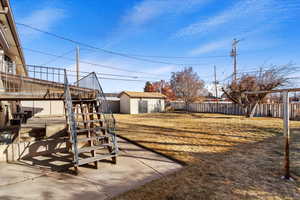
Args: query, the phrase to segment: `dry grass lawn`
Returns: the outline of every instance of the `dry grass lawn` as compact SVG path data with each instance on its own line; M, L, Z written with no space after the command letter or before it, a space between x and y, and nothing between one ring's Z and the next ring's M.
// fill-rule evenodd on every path
M188 164L182 170L158 180L153 181L137 189L127 192L116 199L136 200L141 199L166 199L170 200L185 199L300 199L300 137L297 130L300 126L300 122L291 122L293 139L292 150L292 171L295 182L281 180L283 155L282 120L271 118L258 118L248 119L241 116L235 116L216 114L161 113L161 114L126 115L117 115L118 127L118 134L152 149L184 162Z

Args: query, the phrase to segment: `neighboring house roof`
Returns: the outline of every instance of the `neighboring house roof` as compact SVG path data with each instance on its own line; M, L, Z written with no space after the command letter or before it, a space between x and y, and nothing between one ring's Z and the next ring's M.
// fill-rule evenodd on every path
M165 99L166 97L166 96L160 93L156 92L134 92L128 91L124 91L119 94L119 97L124 94L132 98L156 98Z
M6 32L8 37L9 47L10 45L9 51L12 55L16 55L18 57L17 62L17 64L21 65L24 72L25 73L27 74L27 70L25 66L25 60L23 52L21 48L21 45L19 37L16 26L14 20L13 14L10 5L9 0L0 0L0 10L2 10L2 11L7 13L5 14L1 14L0 19L5 23L3 24L7 25L8 31Z
M111 101L120 101L120 98L116 97L112 97L106 96L106 100Z
M118 97L119 95L119 93L105 93L103 94L107 97Z

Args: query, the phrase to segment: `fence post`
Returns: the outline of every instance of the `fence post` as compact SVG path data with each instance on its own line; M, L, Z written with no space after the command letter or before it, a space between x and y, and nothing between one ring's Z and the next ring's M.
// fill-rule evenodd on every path
M288 91L284 91L286 92L283 92L283 100L284 106L283 104L284 110L284 129L285 147L285 153L284 168L285 172L284 173L284 178L286 179L290 179L290 168L289 151L289 142L290 138L289 123L289 95Z

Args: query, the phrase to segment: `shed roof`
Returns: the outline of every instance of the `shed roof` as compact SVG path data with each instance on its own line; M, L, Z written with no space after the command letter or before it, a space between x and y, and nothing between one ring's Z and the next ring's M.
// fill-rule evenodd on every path
M160 93L156 92L136 92L128 91L124 91L119 94L119 96L120 98L122 94L126 94L128 96L132 98L158 98L162 99L166 98L166 96Z

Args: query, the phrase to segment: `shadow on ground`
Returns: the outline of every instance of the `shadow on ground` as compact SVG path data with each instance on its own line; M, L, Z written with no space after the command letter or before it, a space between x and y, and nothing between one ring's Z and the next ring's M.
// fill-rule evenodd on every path
M133 123L128 120L121 120L118 124L118 133L123 136L149 148L188 163L188 165L185 169L178 172L163 179L157 180L140 188L127 192L118 199L176 199L275 199L300 199L299 188L300 181L299 176L300 167L299 163L300 159L300 131L293 129L294 137L291 150L292 163L291 170L295 182L286 181L281 179L283 172L283 139L281 129L274 127L262 127L254 123L244 127L245 135L227 131L225 126L223 132L219 130L215 132L195 129L191 128L187 130L182 128L182 126L166 127L158 125L150 125L146 123L140 124ZM230 115L229 117L222 115L220 117L214 116L207 116L207 118L214 119L231 119ZM173 116L172 114L163 114L159 117L167 119ZM201 114L191 115L196 118L202 118L206 116ZM152 117L157 119L157 115L149 116L144 115L140 118ZM216 148L224 148L224 151L215 151ZM177 116L178 120L184 116ZM250 140L245 143L244 139ZM215 123L212 119L211 123Z

